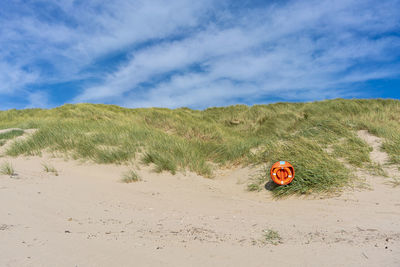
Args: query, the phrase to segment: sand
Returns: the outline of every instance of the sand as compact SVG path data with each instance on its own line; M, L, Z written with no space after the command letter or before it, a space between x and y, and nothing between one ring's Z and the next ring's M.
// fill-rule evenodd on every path
M259 170L250 168L219 171L215 179L206 179L191 173L172 175L168 173L158 174L143 166L138 172L144 181L128 184L120 182L122 174L129 166L99 165L43 156L37 157L0 158L0 163L7 161L12 163L17 173L15 177L0 175L0 266L400 266L400 186L394 188L390 182L391 177L373 176L361 169L355 172L369 184L369 189L356 190L346 189L341 195L321 198L306 198L292 197L282 200L274 200L266 189L258 193L245 191L247 180ZM381 140L363 131L358 134L374 148L371 158L375 161L386 165L387 155L379 150ZM282 239L276 245L266 242L263 232L269 229L277 231ZM43 162L53 165L59 172L58 176L43 171ZM392 175L398 175L398 169L385 165Z

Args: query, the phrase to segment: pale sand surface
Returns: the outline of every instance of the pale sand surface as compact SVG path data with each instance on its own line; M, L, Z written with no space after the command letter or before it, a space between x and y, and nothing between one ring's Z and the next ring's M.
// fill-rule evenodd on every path
M138 172L145 181L128 184L120 182L122 173L127 170L128 166L98 165L47 157L24 157L14 158L2 157L0 162L11 161L18 175L13 178L0 174L0 266L400 266L400 186L393 188L388 177L374 177L360 169L356 173L366 180L372 189L347 190L339 196L317 199L293 197L275 201L267 190L257 193L245 191L248 178L258 170L248 168L222 171L213 179L206 179L190 173L173 175L166 173L158 174L151 172L151 168L141 168ZM379 151L380 140L361 131L360 136L370 143L374 150L371 154L372 159L383 164L387 161L386 154ZM282 243L275 245L262 243L264 229L274 229L282 236ZM43 171L42 162L51 163L59 172L59 177ZM386 166L392 175L398 175L397 169Z

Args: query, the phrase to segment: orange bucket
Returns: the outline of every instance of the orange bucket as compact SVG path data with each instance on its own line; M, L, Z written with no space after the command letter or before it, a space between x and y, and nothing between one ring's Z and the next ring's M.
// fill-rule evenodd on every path
M286 185L292 182L293 179L295 174L293 166L288 162L284 161L278 161L272 165L270 172L271 178L276 184L281 185Z

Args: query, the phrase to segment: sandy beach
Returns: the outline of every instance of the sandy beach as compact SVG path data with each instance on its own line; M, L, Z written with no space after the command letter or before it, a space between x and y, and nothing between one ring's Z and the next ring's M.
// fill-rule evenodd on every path
M293 197L275 200L267 189L257 193L245 191L248 179L260 170L256 168L241 168L219 171L214 179L207 179L191 173L171 175L165 172L160 174L154 173L150 167L141 168L137 171L144 180L128 184L121 182L121 175L129 166L93 164L44 156L10 158L5 156L0 160L11 162L16 172L15 176L0 175L0 266L331 266L400 266L400 188L391 186L389 177L372 176L363 170L356 171L369 187L361 190L346 189L341 195L326 197ZM380 140L363 131L359 135L369 142L374 149L370 157L377 161L385 161L385 153L379 151ZM269 229L278 232L281 239L274 242L266 241L265 234ZM57 169L58 176L43 171L43 162L49 163Z

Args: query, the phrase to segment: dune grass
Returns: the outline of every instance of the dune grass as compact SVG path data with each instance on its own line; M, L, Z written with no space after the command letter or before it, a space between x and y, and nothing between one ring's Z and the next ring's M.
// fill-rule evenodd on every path
M42 163L43 169L44 171L48 173L52 173L53 175L58 176L59 174L56 168L48 163Z
M127 183L131 183L141 181L141 179L139 175L134 170L130 170L128 171L122 175L122 182Z
M15 171L11 163L7 162L3 162L0 166L0 174L5 175L9 175L11 177L15 175Z
M307 103L282 103L249 106L243 105L206 109L201 111L182 108L172 110L160 108L138 109L128 109L111 105L89 104L66 105L49 110L37 109L0 111L0 129L13 127L39 129L27 139L16 142L8 149L7 154L12 156L25 155L39 155L43 150L60 152L68 157L89 160L99 163L113 163L120 164L133 160L152 165L157 172L168 171L172 173L188 170L207 177L213 177L213 170L217 168L252 164L269 166L277 160L287 160L295 166L296 178L290 185L278 187L272 191L278 196L336 191L347 185L351 184L354 178L348 168L343 164L343 160L354 167L364 167L371 164L369 153L371 148L356 135L356 131L364 129L384 139L383 149L390 155L392 163L400 163L400 100L349 100L337 99L326 101Z
M0 146L3 146L7 141L8 140L24 134L24 131L22 130L12 130L4 133L0 133Z

